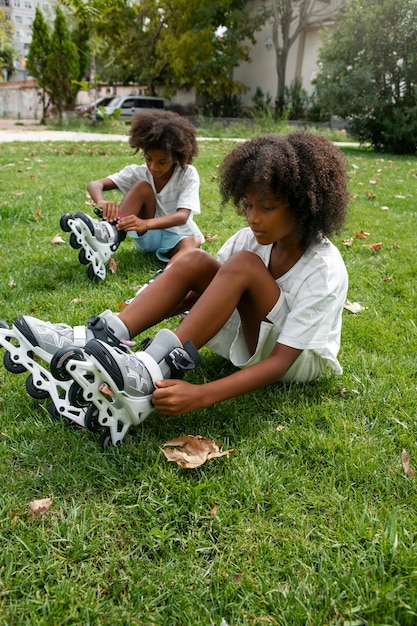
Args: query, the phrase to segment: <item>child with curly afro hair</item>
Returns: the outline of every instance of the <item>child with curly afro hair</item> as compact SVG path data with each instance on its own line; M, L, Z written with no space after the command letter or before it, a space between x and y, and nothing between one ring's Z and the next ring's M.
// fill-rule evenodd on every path
M118 172L88 183L87 188L92 199L102 211L104 220L114 225L118 233L127 233L133 237L138 251L142 253L154 252L159 260L171 264L186 251L199 247L204 241L204 237L192 218L200 213L199 187L200 183L198 173L191 160L198 154L195 128L188 120L173 112L157 109L135 115L132 120L129 141L131 147L137 152L142 151L146 163L129 165ZM120 204L106 199L104 192L117 189L125 196Z
M225 158L220 169L220 189L224 203L231 201L245 215L247 226L241 229L222 246L216 259L200 249L187 252L141 293L117 316L101 315L113 331L112 342L91 339L85 347L89 355L94 354L106 373L106 381L122 390L123 402L133 405L139 395L151 395L152 406L164 414L177 415L217 403L279 381L310 382L320 376L327 366L337 374L343 372L338 359L341 337L342 313L347 294L348 276L341 254L328 237L339 230L344 223L348 202L346 162L341 152L327 139L305 132L297 132L284 136L269 135L254 138L236 146ZM198 349L205 346L230 360L237 368L230 375L196 385L176 377L172 367L161 367L159 377L152 373L152 358L171 365L180 351L181 361L188 363L181 349L191 355L186 370L198 361L193 346ZM170 316L187 311L174 333L167 329L160 330L144 351L127 355L113 344L115 335L122 341L134 337ZM36 337L57 334L57 347L64 331L58 327L30 318L24 318Z

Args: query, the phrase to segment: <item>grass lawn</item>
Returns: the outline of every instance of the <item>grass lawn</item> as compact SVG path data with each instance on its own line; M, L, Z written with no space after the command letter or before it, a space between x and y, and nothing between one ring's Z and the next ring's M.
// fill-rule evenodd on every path
M329 373L312 385L273 386L175 419L153 412L143 424L130 430L121 447L101 451L96 434L75 429L49 415L46 401L36 401L25 393L25 375L13 375L0 366L0 542L0 625L199 625L358 626L362 624L404 626L417 624L417 482L403 470L401 451L408 450L412 467L417 470L417 295L416 291L417 159L380 155L360 149L345 149L349 164L351 198L349 219L343 232L334 240L343 254L350 275L349 300L363 307L357 314L345 309L340 360L345 371L339 378ZM135 160L127 143L5 143L0 149L0 318L11 324L20 313L56 321L82 325L89 316L128 298L160 267L153 257L140 257L128 239L114 255L119 268L102 283L90 282L59 224L61 214L87 210L86 182L115 171ZM244 223L230 208L220 211L217 184L218 163L233 144L226 140L202 143L196 165L201 175L202 214L197 222L209 239L204 248L214 255L221 244ZM159 450L166 441L184 434L203 435L234 449L234 454L211 461L197 469L185 471L168 462ZM233 371L224 359L202 350L202 365L188 377L198 383ZM33 520L28 504L36 498L52 498L49 512ZM66 243L50 243L57 233Z

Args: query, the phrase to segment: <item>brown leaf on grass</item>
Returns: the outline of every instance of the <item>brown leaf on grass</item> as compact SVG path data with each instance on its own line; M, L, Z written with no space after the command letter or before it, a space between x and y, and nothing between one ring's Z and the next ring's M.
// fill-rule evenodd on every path
M364 239L366 239L369 235L370 233L367 232L362 229L361 230L356 232L355 234L355 238Z
M401 459L403 467L405 474L406 474L412 478L416 477L415 476L415 471L410 465L410 455L407 450L403 450L401 455Z
M58 244L65 243L65 242L59 234L57 234L51 239L50 244Z
M369 249L372 249L376 251L382 249L383 247L383 243L381 242L377 242L379 243L367 244L363 244L363 247L365 247Z
M376 194L372 192L368 191L366 194L367 198L370 200L372 200L376 198Z
M113 274L115 274L117 270L119 263L119 262L112 258L110 258L108 265L108 270Z
M357 302L353 302L353 303L348 300L347 300L344 306L344 308L350 311L351 313L355 314L361 312L365 310L365 307L364 307Z
M160 448L168 461L175 462L183 469L189 469L199 467L208 460L231 454L235 450L222 451L215 442L205 437L199 436L187 435L171 440L165 443L163 448Z
M350 246L352 245L355 238L353 237L348 238L350 239L345 239L341 240L341 243L345 246Z
M43 499L37 499L30 502L29 505L30 513L33 519L37 519L44 513L48 513L50 507L52 503L52 498L45 498Z
M41 208L37 208L34 215L32 217L34 221L36 221L40 218L42 214L42 210Z
M206 242L212 242L218 239L218 235L214 235L209 233L204 236Z

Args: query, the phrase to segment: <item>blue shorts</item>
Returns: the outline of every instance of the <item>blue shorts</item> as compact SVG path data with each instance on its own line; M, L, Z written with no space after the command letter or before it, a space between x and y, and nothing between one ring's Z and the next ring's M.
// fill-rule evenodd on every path
M181 240L187 237L187 235L175 233L169 230L160 229L147 231L144 235L139 235L134 231L128 233L129 236L133 238L136 246L140 253L155 253L157 257L160 261L168 263L172 255L172 251Z

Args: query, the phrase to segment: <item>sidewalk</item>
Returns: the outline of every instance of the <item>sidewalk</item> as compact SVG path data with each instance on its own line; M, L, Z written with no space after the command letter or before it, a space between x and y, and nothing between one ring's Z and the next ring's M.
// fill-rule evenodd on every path
M40 126L35 120L17 120L6 118L0 118L0 143L13 142L41 142L56 141L89 142L99 141L106 142L127 142L129 138L128 129L125 135L119 135L102 133L70 131L46 130L44 126ZM197 141L228 141L243 142L247 139L237 138L223 138L197 137ZM335 142L338 147L360 147L360 144L356 142Z
M117 141L128 142L128 132L124 135L116 135L100 133L91 133L72 131L61 131L47 130L34 120L14 120L7 118L0 118L0 143L17 141L22 142L70 141L75 142L86 141L84 142L102 141L113 142Z

